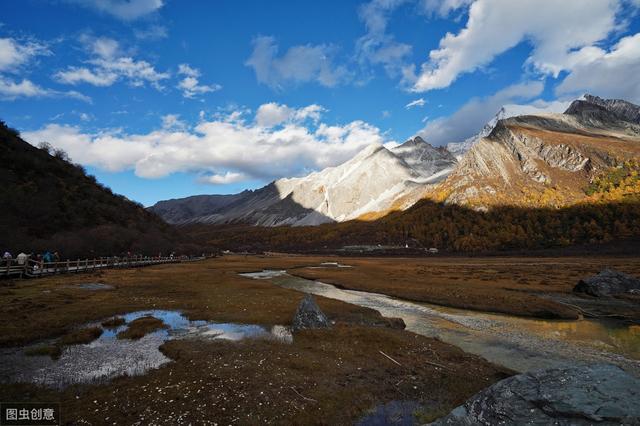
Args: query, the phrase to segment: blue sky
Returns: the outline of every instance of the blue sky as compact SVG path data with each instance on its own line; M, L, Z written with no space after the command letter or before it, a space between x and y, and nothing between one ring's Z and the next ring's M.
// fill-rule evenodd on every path
M571 100L585 92L640 102L640 0L568 0L560 3L550 0L440 0L306 1L72 0L27 0L5 3L0 20L0 117L35 145L43 140L67 151L70 156L115 191L148 205L163 199L206 193L232 193L261 186L278 177L297 176L345 161L369 143L399 143L417 134L438 145L460 141L476 132L504 104L530 105L541 110L560 111Z

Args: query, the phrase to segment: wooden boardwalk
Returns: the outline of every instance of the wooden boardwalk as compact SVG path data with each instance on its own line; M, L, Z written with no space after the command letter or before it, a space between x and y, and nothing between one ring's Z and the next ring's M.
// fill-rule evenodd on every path
M130 268L147 266L170 263L178 263L202 260L207 257L173 257L175 256L165 257L134 256L132 257L103 257L91 259L86 259L70 260L58 262L46 262L29 259L21 265L16 259L0 261L0 277L30 278L59 274L90 272L102 269L115 268Z

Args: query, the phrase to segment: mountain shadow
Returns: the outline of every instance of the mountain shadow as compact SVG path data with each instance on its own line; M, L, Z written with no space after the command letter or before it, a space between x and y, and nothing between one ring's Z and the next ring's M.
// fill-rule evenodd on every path
M374 221L353 221L316 226L296 227L257 227L240 225L228 226L193 225L182 228L193 238L219 248L228 250L310 252L343 250L345 246L369 246L408 247L421 251L430 247L449 252L475 252L527 250L572 246L582 244L600 244L640 238L640 204L639 200L574 205L560 209L552 208L497 207L485 212L458 205L423 200L405 211L395 212Z
M236 224L246 224L258 226L272 226L316 224L334 222L331 218L313 209L305 207L294 200L293 193L284 193L275 181L257 190L246 190L238 194L228 195L203 195L174 200L161 201L147 210L157 214L169 223L177 225L200 223L221 225Z

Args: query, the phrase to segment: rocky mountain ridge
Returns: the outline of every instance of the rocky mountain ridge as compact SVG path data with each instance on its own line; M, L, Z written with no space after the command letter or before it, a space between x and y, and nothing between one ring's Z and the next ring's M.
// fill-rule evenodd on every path
M181 224L198 223L217 224L246 223L263 226L291 225L295 226L310 225L350 220L396 208L398 199L402 199L401 208L406 208L420 199L425 188L442 180L454 167L457 161L445 148L434 148L420 137L416 137L390 150L381 145L370 145L350 160L338 166L325 169L300 178L282 178L256 191L247 191L231 196L200 196L183 199L163 201L150 208L170 223Z
M548 207L562 207L586 200L586 189L597 176L640 158L640 107L624 100L609 100L586 95L570 104L563 113L549 113L536 107L516 105L504 106L479 133L451 151L444 147L433 147L418 136L392 149L379 145L371 145L347 162L303 177L279 179L258 190L223 196L200 196L161 202L151 208L170 223L245 224L268 226L290 225L301 226L360 219L373 220L395 211L406 210L425 197L438 203L457 204L485 211L493 206Z
M481 139L465 154L447 180L429 195L439 201L467 205L485 209L493 205L517 205L532 206L551 205L559 207L586 198L584 189L597 174L621 165L626 161L640 158L640 125L626 120L633 119L637 106L624 101L606 101L586 95L584 99L574 101L563 114L548 113L520 116L499 120L489 135Z
M508 118L524 115L531 115L542 114L550 112L563 112L566 107L563 108L564 103L558 102L543 106L511 104L503 105L494 116L484 125L480 131L462 142L451 142L446 145L447 150L451 152L458 160L468 151L481 139L488 136L493 130L499 121Z

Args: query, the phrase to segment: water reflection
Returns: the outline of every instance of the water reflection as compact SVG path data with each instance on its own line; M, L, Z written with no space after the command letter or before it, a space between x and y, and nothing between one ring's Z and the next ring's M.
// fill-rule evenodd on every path
M148 310L129 313L124 315L125 324L114 328L105 328L99 323L86 324L86 327L100 327L103 331L102 335L91 343L75 345L65 347L58 360L53 360L48 356L30 356L26 353L43 344L0 350L0 382L29 382L62 389L70 384L99 382L123 375L141 375L151 369L159 367L171 361L158 349L164 342L171 339L203 339L236 341L244 339L269 339L287 343L292 342L292 334L288 328L280 326L268 327L250 324L218 323L203 321L191 321L179 311L155 310ZM152 316L162 320L169 328L154 331L137 340L118 339L117 335L128 328L129 324L137 318ZM44 344L55 344L54 340Z

